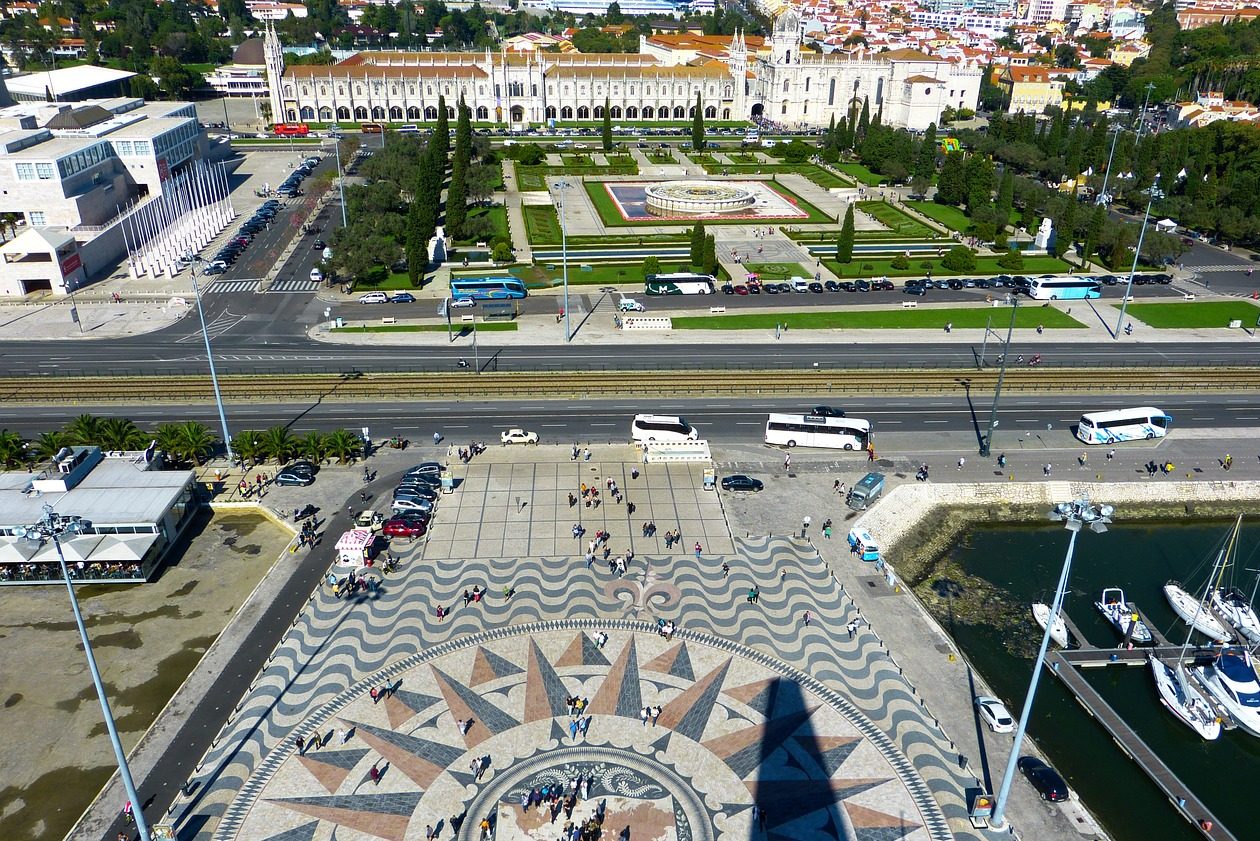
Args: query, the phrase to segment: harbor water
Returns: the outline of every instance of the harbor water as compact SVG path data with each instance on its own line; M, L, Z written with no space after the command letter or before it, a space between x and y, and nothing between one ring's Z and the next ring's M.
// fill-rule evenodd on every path
M1041 630L1031 619L1030 602L1051 601L1070 536L1062 525L975 526L948 552L936 578L950 577L951 598L940 620L973 665L1016 716L1022 707ZM1185 642L1186 628L1169 607L1160 588L1170 579L1180 580L1192 593L1201 594L1216 555L1233 521L1119 523L1101 535L1084 530L1078 538L1065 612L1094 646L1113 647L1121 640L1093 605L1104 587L1119 587L1172 643ZM1028 729L1054 766L1118 841L1190 841L1201 837L1053 676L1044 672ZM1140 736L1238 838L1255 838L1256 791L1260 776L1260 739L1240 729L1227 730L1214 743L1202 740L1160 704L1148 667L1113 666L1081 670L1087 679ZM1244 521L1237 552L1235 583L1249 595L1260 561L1260 526ZM989 584L995 589L985 597L986 610L966 612L967 589L984 589ZM992 791L1000 784L1003 767L989 767ZM1029 785L1018 775L1014 785Z

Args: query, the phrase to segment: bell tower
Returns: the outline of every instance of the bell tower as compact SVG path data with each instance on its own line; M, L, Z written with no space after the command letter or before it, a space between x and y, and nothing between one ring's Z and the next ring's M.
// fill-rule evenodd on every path
M283 48L274 27L273 23L269 21L266 26L263 50L273 123L286 122L286 115L284 107L282 83L284 67Z
M776 65L799 63L800 50L803 41L802 37L800 17L790 8L776 18L773 27L771 47L772 51L772 62Z

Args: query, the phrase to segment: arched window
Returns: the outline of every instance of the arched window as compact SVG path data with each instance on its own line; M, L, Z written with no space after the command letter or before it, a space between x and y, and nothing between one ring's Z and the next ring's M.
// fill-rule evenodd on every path
M573 119L573 108L569 106L563 106L560 111L560 119L569 120Z
M788 112L788 101L784 100L781 106L781 114L786 115Z
M293 97L293 90L294 90L292 85L284 85L284 95L287 97Z
M582 120L590 119L590 109L586 106L580 106L577 110L577 119Z
M655 112L653 106L644 106L642 110L642 119L651 119L655 116Z
M676 106L673 110L673 117L676 119L681 119L685 117L686 112L683 106Z
M790 83L788 79L784 79L783 86L783 92L788 92Z
M313 121L315 116L314 108L309 106L301 107L300 116L302 120Z
M448 119L456 119L456 111L455 107L451 106L447 106L447 115Z
M632 84L628 86L628 95L633 96L636 92L636 86Z
M433 87L431 84L427 86L427 94L429 95L433 95Z
M556 119L557 115L557 109L553 106L547 106L545 110L545 119Z
M489 119L489 114L487 106L478 106L476 110L476 119L480 121L485 121Z
M371 111L373 120L383 120L386 116L386 112L384 106L374 106Z
M477 91L479 95L485 95L486 90L484 84L477 86Z
M436 121L438 117L438 113L436 107L432 106L429 106L424 109L424 119L427 121Z
M355 120L362 121L368 119L368 111L366 107L360 106L355 108L354 115Z
M722 112L722 120L731 120L731 110L728 108L724 108Z
M680 84L676 86L676 95L680 96L684 94L684 86Z
M612 106L609 113L611 119L620 119L622 116L622 111L621 107L617 106Z
M319 120L322 122L327 122L333 120L333 112L331 108L327 107L323 107L319 109Z
M336 118L339 120L351 120L351 113L348 107L343 106L336 109Z
M391 121L398 121L404 118L404 114L403 109L399 106L391 106L389 110L389 117Z
M731 98L733 94L733 90L731 85L726 85L723 89L723 98L727 99Z
M519 105L514 105L510 110L510 117L512 122L519 123L524 121L524 108Z
M327 86L321 84L319 87L319 93L322 97L327 95Z
M421 119L421 111L419 107L415 106L411 106L406 109L406 118L409 120L417 120Z
M391 94L396 96L398 93L398 84L391 84Z
M346 93L346 89L344 85L337 85L337 91L338 95L344 96Z
M638 119L638 108L634 106L628 106L625 110L625 117L628 119Z
M598 119L602 119L604 115L604 110L603 106L596 106L594 109L594 118Z
M715 106L707 106L704 110L704 117L707 119L715 119L717 115L717 110Z
M644 95L652 95L652 85L645 85L644 90Z
M688 108L687 115L690 118L694 118L696 114L696 109L694 105L693 105Z
M291 122L296 121L296 111L293 109L288 109L287 114L287 119Z
M361 84L355 84L354 89L355 93L359 95L363 95L364 89Z

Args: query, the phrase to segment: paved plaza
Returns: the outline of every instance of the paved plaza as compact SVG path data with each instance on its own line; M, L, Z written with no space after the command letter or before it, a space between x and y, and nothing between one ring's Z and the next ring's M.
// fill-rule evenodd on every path
M495 452L456 469L459 487L443 498L428 541L393 541L403 563L376 594L338 601L326 586L315 593L205 758L175 809L183 838L295 841L421 838L428 824L443 838L477 838L483 817L497 840L555 838L566 820L583 821L607 798L606 837L631 824L634 839L839 838L879 841L966 838L962 793L973 778L958 775L949 744L875 635L863 626L851 636L846 627L859 614L812 545L789 537L730 537L717 493L703 490L701 465L648 465L609 458L572 462L560 447L525 453ZM590 780L590 796L554 823L520 807L521 793L578 777ZM614 553L635 552L624 576L582 560L586 547L571 536L577 520L591 533L607 527ZM616 481L637 508L632 518L616 503L569 509L567 496L587 476ZM668 552L641 538L641 523L682 531L684 545ZM587 730L573 734L566 698L589 699ZM657 620L675 621L679 629L670 641L656 633ZM484 600L466 605L461 594L476 585L485 590ZM640 720L643 706L662 707L655 725ZM479 781L469 766L479 756L488 763ZM457 721L475 722L462 734Z

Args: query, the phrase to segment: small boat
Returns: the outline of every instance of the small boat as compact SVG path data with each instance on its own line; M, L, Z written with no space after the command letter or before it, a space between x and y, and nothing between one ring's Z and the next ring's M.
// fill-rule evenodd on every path
M1214 657L1206 663L1194 667L1203 686L1240 727L1255 736L1260 736L1260 680L1257 676L1252 659L1247 649L1237 646L1220 648Z
M1199 690L1190 683L1180 662L1174 667L1159 659L1153 654L1148 654L1148 660L1162 704L1179 719L1206 740L1215 740L1220 736L1221 722Z
M1099 601L1095 603L1102 614L1122 636L1137 644L1149 644L1153 638L1149 629L1139 616L1135 607L1126 600L1123 590L1119 588L1107 588L1103 590Z
M1050 629L1051 640L1061 648L1067 649L1069 640L1067 628L1061 614L1055 617ZM1037 624L1044 630L1051 615L1051 606L1038 602L1032 604L1032 615Z
M1169 581L1163 588L1164 595L1178 616L1189 626L1219 643L1232 642L1232 635L1226 627L1204 607L1202 603L1183 589L1179 582Z
M1212 604L1216 611L1244 638L1253 645L1260 642L1260 621L1249 599L1236 587L1226 589L1216 589L1212 595Z

